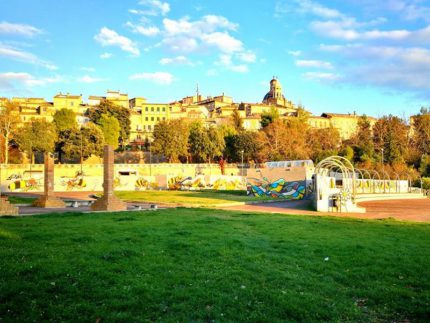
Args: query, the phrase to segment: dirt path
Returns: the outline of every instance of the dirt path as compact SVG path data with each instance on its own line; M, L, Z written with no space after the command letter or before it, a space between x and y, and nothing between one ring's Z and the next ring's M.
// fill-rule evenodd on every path
M242 211L249 211L267 213L298 214L321 216L333 216L349 218L374 219L378 219L393 218L401 221L430 222L430 199L425 199L419 200L415 199L411 200L402 199L401 200L371 201L358 204L366 208L366 213L323 213L310 210L311 205L311 201L297 201L270 203L265 203L250 205L234 206L222 208L223 209Z

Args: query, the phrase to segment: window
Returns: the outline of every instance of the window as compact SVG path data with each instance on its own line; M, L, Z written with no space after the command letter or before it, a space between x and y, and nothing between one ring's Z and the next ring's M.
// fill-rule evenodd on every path
M161 118L157 117L157 121L160 121L160 119Z
M74 106L74 102L70 102L70 106Z
M163 107L162 110L162 112L165 112L165 107Z
M148 121L148 117L145 117L145 121Z
M147 112L148 111L148 107L145 107L145 111Z
M165 116L164 118L163 116L162 120L166 120Z
M157 112L161 111L160 110L159 106L158 108L157 106Z
M151 107L151 112L154 112L154 107Z
M151 121L154 121L154 117L151 117Z
M151 125L148 125L148 130L151 130Z
M169 111L172 112L172 107L169 107Z

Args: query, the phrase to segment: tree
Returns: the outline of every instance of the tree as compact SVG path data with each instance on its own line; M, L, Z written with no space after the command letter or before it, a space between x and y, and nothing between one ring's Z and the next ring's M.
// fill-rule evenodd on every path
M354 151L352 147L348 145L344 146L346 147L343 147L339 154L341 156L347 159L351 162L353 162L354 156Z
M306 144L309 149L310 156L312 160L318 162L329 156L337 155L340 142L340 135L337 129L330 127L331 128L317 129L309 129L307 133L307 142Z
M230 155L230 160L237 162L241 162L242 152L243 150L243 158L247 161L252 160L257 161L257 154L259 150L260 146L257 140L257 133L252 131L242 131L234 135L233 135L226 145L226 150ZM230 145L230 147L227 146Z
M77 128L78 125L76 119L75 113L70 109L63 108L61 109L56 111L53 117L53 122L55 125L58 133L63 131L70 130L74 128Z
M279 119L279 112L273 107L271 107L270 111L262 113L261 116L261 120L260 122L263 129L276 120Z
M100 125L100 121L102 117L102 115L106 115L111 116L117 119L119 123L120 127L120 134L119 139L123 144L128 140L130 133L131 127L130 114L130 110L114 104L108 101L100 102L100 105L93 108L90 108L87 112L87 116L89 117L90 121L96 124Z
M118 142L120 134L120 125L118 121L115 117L106 114L102 115L99 121L99 126L103 133L105 141L105 145L106 144L112 145L116 150L118 147Z
M202 162L207 160L207 148L210 144L208 135L201 122L197 121L190 124L189 132L188 145L189 153L193 162Z
M84 126L79 129L77 128L70 130L70 134L66 137L68 138L64 145L63 150L65 154L68 158L80 158L82 163L83 159L91 156L92 155L102 156L103 152L104 142L105 144L103 133L99 127L93 123L89 122Z
M214 127L210 127L207 129L207 133L209 141L209 145L207 148L207 154L209 158L209 163L213 160L218 157L222 157L224 149L225 149L225 142L224 137L222 131L220 131L220 129Z
M351 139L352 144L355 151L355 155L357 156L357 162L364 162L368 160L372 161L375 154L375 150L373 138L372 127L370 122L366 115L364 115L359 118L357 125L357 130L355 134Z
M214 128L216 127L205 128L202 123L198 121L199 122L193 122L190 126L190 130L189 134L188 145L189 153L193 161L198 162L210 162L217 157L221 157L223 153L225 146L223 131L222 129Z
M189 127L187 123L182 120L179 119L175 120L164 120L155 125L153 133L153 137L154 139L151 145L151 152L165 156L169 162L178 162L180 157L188 156L188 149Z
M3 144L4 160L2 161L7 165L9 161L9 143L14 132L17 128L20 122L19 113L19 106L15 103L8 101L2 109L0 109L0 133L3 140L2 144Z
M278 119L273 122L258 132L258 141L261 146L258 155L260 160L269 160L273 161L282 160L307 159L309 158L309 149L306 142L306 134L308 130L308 125L300 119L294 118L288 118L285 123Z
M79 128L76 119L75 113L70 109L64 108L56 111L53 117L53 123L55 124L57 133L58 141L57 139L55 150L58 154L60 162L62 161L62 157L63 149L65 142L69 139L68 137L72 131L71 130Z
M34 152L53 152L55 148L55 143L57 140L57 135L55 126L53 123L49 123L44 120L33 120L33 121L26 123L17 131L15 136L15 140L18 145L20 150L28 154L32 162L34 161Z
M425 108L421 108L421 113L412 117L412 141L414 148L416 148L419 154L430 154L430 114Z
M396 162L404 162L408 149L408 128L404 121L395 116L389 115L390 116L385 116L376 122L373 129L373 137L376 150L382 151L384 148L384 161L391 163Z
M238 109L234 109L232 114L231 117L232 123L234 128L238 131L243 130L243 121L241 117L240 116Z
M422 177L430 177L430 156L428 155L422 155L420 162L420 164L419 171Z

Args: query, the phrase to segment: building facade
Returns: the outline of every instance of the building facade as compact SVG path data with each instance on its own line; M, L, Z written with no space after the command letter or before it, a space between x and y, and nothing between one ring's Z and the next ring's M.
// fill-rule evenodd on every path
M242 102L235 103L232 97L223 94L213 97L204 97L197 90L195 96L188 96L172 103L152 103L142 96L129 99L128 95L120 92L108 90L105 96L89 96L87 102L83 102L82 95L76 95L60 93L54 96L51 103L42 98L0 98L0 108L9 101L18 105L21 119L23 123L38 119L51 121L56 111L64 108L71 109L75 114L79 124L84 124L89 121L85 114L89 109L97 106L104 101L130 110L131 131L129 142L132 145L140 146L151 140L154 129L158 122L175 119L181 119L187 121L199 120L208 126L217 126L231 123L231 115L237 111L243 122L243 128L254 131L261 129L261 115L275 110L281 119L298 116L299 108L285 97L282 91L282 85L275 76L269 83L269 90L261 102L253 103ZM342 139L349 139L356 132L359 116L355 114L324 113L320 116L308 115L308 122L310 127L320 129L332 127L338 130ZM376 122L375 118L369 118L372 125Z

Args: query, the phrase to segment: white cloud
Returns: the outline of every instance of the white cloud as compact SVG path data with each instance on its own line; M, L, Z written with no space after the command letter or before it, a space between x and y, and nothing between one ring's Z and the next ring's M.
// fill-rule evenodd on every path
M243 43L239 40L231 36L225 32L214 32L214 33L202 35L202 40L206 45L217 47L220 51L228 53L243 51Z
M162 65L169 65L173 64L180 65L194 65L187 57L180 55L182 56L178 56L171 58L163 58L158 62Z
M112 54L107 52L103 53L100 55L101 60L102 59L108 59L113 56L112 55Z
M22 24L15 24L4 21L0 23L0 34L9 34L26 36L30 37L44 33L39 29L30 25Z
M132 32L140 34L146 36L150 37L158 35L160 33L160 29L158 27L154 26L146 26L133 24L132 22L128 22L127 21L126 26L131 28Z
M170 7L169 3L160 1L158 0L142 0L138 3L146 7L146 9L144 10L138 10L132 9L128 11L132 13L137 14L153 16L163 15L164 16L170 11Z
M308 72L303 74L304 77L309 79L321 81L335 81L340 79L340 75L333 73L315 72Z
M243 62L248 63L254 63L256 60L256 56L253 52L249 51L245 51L247 52L242 52L237 54L238 58Z
M333 65L329 62L322 61L318 60L298 60L294 63L299 67L315 68L332 69L333 67Z
M124 51L131 53L134 56L139 56L140 52L137 46L133 41L128 38L124 36L119 35L117 32L106 27L103 27L98 34L94 36L94 39L103 46L115 46L119 47Z
M294 1L289 0L287 1L283 0L277 2L275 8L275 12L278 16L283 14L294 13L311 14L323 18L337 18L345 16L338 10L326 7L316 2L309 0L292 0Z
M96 69L93 67L81 67L80 70L88 72L95 72Z
M339 59L344 59L347 64L339 64L343 69L343 73L345 76L341 81L363 85L370 85L388 88L403 91L408 90L415 91L427 94L430 89L430 50L425 48L415 47L374 46L361 44L350 44L346 45L338 45L334 46L324 45L320 46L321 50L334 52Z
M231 54L220 54L218 61L214 64L222 66L226 69L234 72L241 73L245 73L249 71L249 69L247 65L243 64L234 64L232 58L233 58Z
M106 80L102 78L93 77L88 75L85 75L77 79L78 82L87 83L96 83L101 82Z
M198 20L192 21L187 17L176 20L165 18L163 21L163 38L162 43L170 49L174 51L183 52L189 52L199 50L206 50L212 46L223 52L237 52L243 50L243 42L230 35L229 31L237 31L238 25L231 22L225 17L213 15L207 15Z
M22 87L44 86L49 84L61 82L64 80L60 76L50 77L37 78L32 75L28 73L22 72L5 72L0 74L0 89L13 90L17 89L22 90Z
M165 45L166 46L171 50L176 52L180 52L187 53L196 51L199 47L198 43L195 39L191 38L181 37L175 37L171 38L166 38L162 40L161 44Z
M174 80L174 76L171 74L167 72L155 72L153 73L140 73L134 74L129 77L130 80L147 80L160 85L167 85L171 84Z
M43 60L39 58L35 55L31 53L20 50L19 49L3 45L4 44L0 43L0 57L11 59L17 61L31 64L44 67L50 70L55 70L59 68L51 63Z

